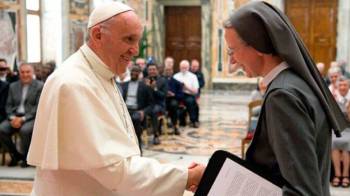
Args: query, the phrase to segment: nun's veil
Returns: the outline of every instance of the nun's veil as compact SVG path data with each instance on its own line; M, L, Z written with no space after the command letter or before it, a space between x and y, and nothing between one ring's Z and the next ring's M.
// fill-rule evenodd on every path
M317 96L321 103L332 128L337 136L339 137L341 131L348 127L348 123L325 83L309 53L293 26L286 16L278 9L271 5L265 2L260 1L258 2L251 2L234 11L227 20L224 25L226 28L233 27L239 35L241 39L254 48L259 51L266 54L272 54L277 55L287 62L290 68L305 80Z

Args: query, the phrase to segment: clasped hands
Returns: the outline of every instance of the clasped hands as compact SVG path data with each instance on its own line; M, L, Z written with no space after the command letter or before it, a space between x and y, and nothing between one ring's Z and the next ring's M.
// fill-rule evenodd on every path
M188 178L186 186L186 190L193 192L195 192L197 189L200 181L202 177L206 167L205 165L196 163L194 163L194 162L190 164L188 168Z
M16 129L17 129L21 127L23 123L23 119L20 117L14 117L10 122L11 126Z

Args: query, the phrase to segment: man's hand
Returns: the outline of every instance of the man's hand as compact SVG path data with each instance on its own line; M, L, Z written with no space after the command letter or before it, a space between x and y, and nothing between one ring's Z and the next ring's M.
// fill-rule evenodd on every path
M198 93L198 89L192 88L188 85L185 83L183 83L183 89L188 91L192 93L191 94L195 95L196 94Z
M172 91L168 91L167 93L167 97L174 97L175 95ZM350 104L349 103L349 105L350 105Z
M23 122L22 118L20 117L14 117L11 121L10 123L13 128L17 129L21 127Z
M153 89L156 88L156 80L148 78L145 78L144 81L145 84Z
M203 174L206 167L207 166L203 166L205 165L195 163L191 163L189 167L188 168L188 179L186 187L186 189L192 192L195 192L198 187L198 186Z

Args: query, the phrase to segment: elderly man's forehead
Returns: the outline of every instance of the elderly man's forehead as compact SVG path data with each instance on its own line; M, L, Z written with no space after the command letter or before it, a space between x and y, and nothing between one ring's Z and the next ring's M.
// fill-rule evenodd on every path
M183 67L189 67L189 63L187 62L181 62L180 66Z
M20 70L22 70L25 69L23 70L27 69L34 70L34 67L30 64L24 64L20 65Z
M4 61L0 61L0 66L3 67L7 67L8 66L6 62Z

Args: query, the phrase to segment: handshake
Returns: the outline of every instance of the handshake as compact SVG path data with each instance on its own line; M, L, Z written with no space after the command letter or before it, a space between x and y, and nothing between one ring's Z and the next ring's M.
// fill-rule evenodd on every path
M202 164L194 163L194 162L190 164L188 168L188 178L186 186L186 190L193 192L195 192L197 189L200 181L203 175L204 171L206 168L207 167Z

